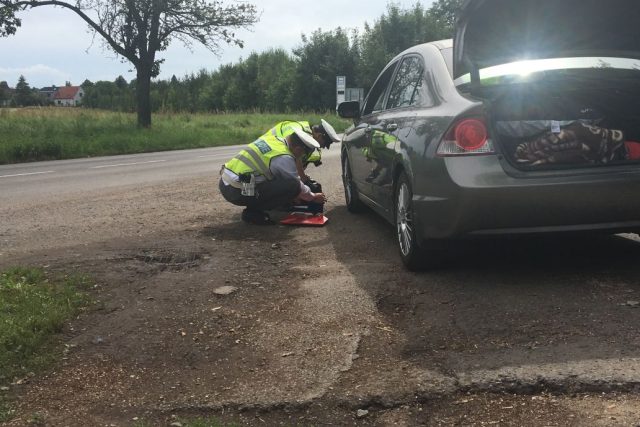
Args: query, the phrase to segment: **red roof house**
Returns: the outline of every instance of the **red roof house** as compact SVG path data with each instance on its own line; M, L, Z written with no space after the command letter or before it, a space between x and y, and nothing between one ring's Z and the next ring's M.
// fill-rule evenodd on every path
M84 91L81 86L66 86L58 88L54 96L54 102L56 106L77 106L81 104Z

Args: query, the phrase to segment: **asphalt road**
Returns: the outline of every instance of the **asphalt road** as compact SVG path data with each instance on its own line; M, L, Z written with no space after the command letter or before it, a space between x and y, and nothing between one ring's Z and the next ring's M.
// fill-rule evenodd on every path
M27 163L11 165L0 165L0 203L8 203L32 199L55 198L65 194L86 191L94 191L131 185L141 185L199 176L210 176L219 166L238 152L241 146L232 146L201 149L150 153L81 159Z

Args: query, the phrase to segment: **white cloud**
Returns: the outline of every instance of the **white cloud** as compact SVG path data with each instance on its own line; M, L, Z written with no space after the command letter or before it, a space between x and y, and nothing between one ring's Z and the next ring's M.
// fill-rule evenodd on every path
M86 79L94 81L103 80L113 81L119 74L129 81L135 77L131 64L122 62L112 51L105 50L99 37L93 41L85 23L73 12L59 8L43 7L22 13L23 24L15 36L0 38L0 80L5 80L13 87L22 73L32 87L63 85L66 80L78 85ZM261 21L249 31L244 30L236 32L245 43L244 49L223 45L219 56L200 46L194 46L193 53L175 41L167 51L158 53L158 58L164 58L160 78L167 79L174 75L180 77L204 69L212 71L224 64L235 62L253 52L261 52L271 48L283 48L288 51L301 44L301 33L309 34L320 28L325 32L339 26L343 28L362 28L366 21L371 23L386 11L388 0L351 1L335 0L252 0L248 0L262 11ZM413 5L420 0L397 0L392 2L406 8ZM426 8L433 0L421 0Z
M20 75L25 76L26 81L33 87L35 87L30 81L51 81L51 85L55 84L59 85L63 84L71 78L71 74L67 72L42 64L36 64L34 65L18 68L6 68L0 67L0 81L7 81L10 86L15 86ZM42 86L41 83L35 86ZM18 75L18 79L14 77Z

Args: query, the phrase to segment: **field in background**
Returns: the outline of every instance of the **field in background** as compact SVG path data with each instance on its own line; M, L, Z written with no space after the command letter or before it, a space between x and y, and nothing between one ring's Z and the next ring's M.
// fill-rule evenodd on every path
M350 121L339 118L332 111L322 116L314 113L271 114L249 113L217 114L154 114L152 129L138 129L136 114L74 108L52 108L0 109L0 164L136 153L231 145L249 143L281 120L307 120L316 125L323 118L330 122L340 132L350 125Z

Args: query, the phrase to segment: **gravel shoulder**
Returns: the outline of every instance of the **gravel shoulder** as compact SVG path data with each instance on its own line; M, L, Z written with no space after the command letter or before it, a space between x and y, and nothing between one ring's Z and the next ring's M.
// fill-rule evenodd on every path
M293 425L633 425L640 422L640 400L636 394L640 383L640 341L637 334L640 312L631 302L640 300L638 244L630 240L614 239L481 242L457 247L450 266L435 272L416 274L404 272L397 257L392 228L372 214L351 215L344 208L337 158L316 172L330 197L326 212L331 221L325 228L249 227L240 222L240 209L221 200L213 179L183 179L139 187L121 187L92 194L80 193L0 207L0 268L16 265L41 266L50 271L87 273L96 280L94 311L72 321L64 332L65 351L60 364L45 376L22 379L10 388L17 401L18 416L6 425L24 425L36 415L50 426L131 425L141 420L151 425L168 425L177 420L203 416L240 424ZM218 289L231 286L236 289L222 296Z

